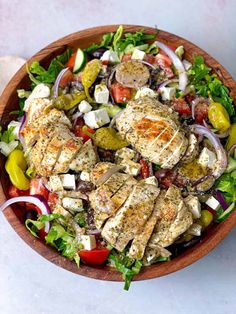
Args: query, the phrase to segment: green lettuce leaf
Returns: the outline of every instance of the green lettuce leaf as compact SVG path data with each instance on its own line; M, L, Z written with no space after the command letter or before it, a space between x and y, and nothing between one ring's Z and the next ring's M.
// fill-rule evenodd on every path
M15 134L14 136L13 132L15 128L14 126L10 126L12 127L8 127L10 128L6 130L2 133L0 131L0 141L7 143L9 143L14 140L15 140Z
M235 115L235 111L233 103L233 99L230 97L228 88L219 80L216 74L211 74L212 70L211 68L207 66L204 62L204 58L198 55L194 57L194 61L192 66L188 72L191 84L194 85L197 94L204 97L208 97L209 95L212 97L213 101L221 103L226 109L230 117L232 117Z

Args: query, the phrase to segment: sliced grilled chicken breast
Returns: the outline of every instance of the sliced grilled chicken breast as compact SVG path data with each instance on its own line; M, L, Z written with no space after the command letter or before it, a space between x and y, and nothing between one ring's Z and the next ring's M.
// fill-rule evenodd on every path
M92 143L91 139L84 143L83 145L79 151L80 152L73 157L75 158L71 161L70 165L70 169L76 171L87 171L89 172L95 165L97 161L97 155Z
M133 188L131 193L124 204L117 212L114 216L108 219L103 228L102 232L102 236L114 247L119 251L123 251L129 241L135 238L142 231L145 224L148 219L152 213L154 206L155 201L159 193L159 189L153 185L138 183Z
M113 215L124 203L132 191L133 187L137 182L135 179L125 174L115 174L104 184L106 187L105 189L102 185L99 191L99 189L91 193L89 198L91 202L91 204L94 209L94 218L96 227L99 229L101 228L105 221L107 219ZM120 182L117 184L117 188L115 192L110 194L110 186L112 180ZM121 181L123 183L120 185ZM106 204L103 206L104 202Z
M191 212L187 208L181 195L180 190L176 186L172 185L166 192L162 191L160 194L156 204L160 211L160 218L155 225L153 233L149 241L145 252L146 258L148 258L148 254L156 248L157 257L160 251L160 247L164 248L169 246L176 240L178 236L185 232L191 225L193 222L193 218Z
M122 137L125 139L140 152L142 156L159 165L163 168L171 168L179 161L186 151L188 145L188 141L183 130L182 129L175 113L167 106L162 104L154 98L144 97L134 101L130 101L127 106L116 121L116 125Z

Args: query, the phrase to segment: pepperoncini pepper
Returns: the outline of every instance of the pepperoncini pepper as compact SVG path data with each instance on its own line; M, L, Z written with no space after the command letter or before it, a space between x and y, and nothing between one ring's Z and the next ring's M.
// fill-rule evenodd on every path
M87 63L83 72L82 81L82 83L84 87L85 93L87 97L89 102L91 102L93 101L90 95L89 94L89 89L95 81L97 79L98 75L102 68L102 63L101 61L97 59L93 59Z
M116 150L120 149L129 145L129 143L121 138L121 136L113 128L109 127L102 127L104 128L100 128L91 136L95 145L101 148L109 150Z
M236 123L233 123L235 124L231 124L233 125L231 126L229 135L226 145L226 149L229 150L235 143L236 145Z
M219 103L215 102L211 102L209 106L208 112L208 116L209 120L213 127L223 133L227 131L229 128L231 124L230 125L230 120L229 115L227 111L224 106Z
M53 103L50 107L50 109L53 108L55 108L59 110L63 110L67 111L73 108L74 107L83 100L87 99L86 98L86 96L85 92L79 92L75 94L68 94L62 95L56 98Z
M22 151L18 149L13 150L8 157L5 167L6 170L9 175L11 181L14 186L21 190L28 190L30 186L30 182L28 178L26 177L25 172L27 168L27 164L23 151Z

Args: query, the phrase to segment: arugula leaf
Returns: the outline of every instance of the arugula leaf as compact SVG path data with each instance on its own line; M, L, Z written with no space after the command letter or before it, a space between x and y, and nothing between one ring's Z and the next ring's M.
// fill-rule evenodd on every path
M205 97L212 96L213 101L221 103L226 109L230 116L231 117L235 115L235 111L232 98L230 97L228 88L219 80L216 74L211 74L212 69L205 64L203 56L194 56L194 62L192 66L188 72L191 84L194 85L197 95Z
M128 257L126 251L119 253L115 250L113 249L110 253L108 259L110 263L114 265L119 272L121 272L125 281L124 290L129 290L129 289L133 276L139 273L141 269L143 263L139 260L135 260Z
M0 132L0 141L7 143L9 143L14 140L15 140L15 134L14 136L13 132L15 128L16 127L12 126L10 127L1 134Z
M84 52L89 53L97 49L102 47L107 48L108 48L111 43L112 39L113 39L114 33L110 32L105 34L104 34L102 38L102 40L100 44L96 44L94 43L90 46L89 47L84 49Z
M72 52L71 48L68 48L64 53L58 56L52 60L47 70L43 67L42 67L38 61L33 61L29 68L27 64L27 71L32 82L36 85L40 83L51 84L55 82L56 78L61 70L64 68L72 53Z

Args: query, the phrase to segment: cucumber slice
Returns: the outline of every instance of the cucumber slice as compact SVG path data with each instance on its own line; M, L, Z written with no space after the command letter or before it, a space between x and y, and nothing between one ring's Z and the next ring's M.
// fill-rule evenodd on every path
M76 56L74 65L73 69L73 73L78 73L84 66L86 62L86 56L83 50L79 48L78 49L76 53Z
M222 222L223 221L234 211L235 207L235 202L233 202L230 206L217 217L215 221L218 223Z

